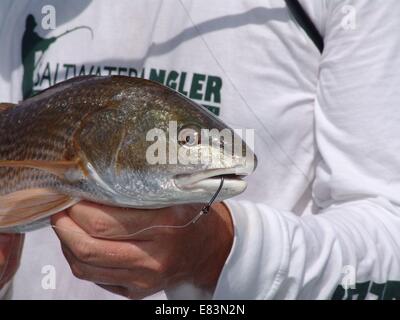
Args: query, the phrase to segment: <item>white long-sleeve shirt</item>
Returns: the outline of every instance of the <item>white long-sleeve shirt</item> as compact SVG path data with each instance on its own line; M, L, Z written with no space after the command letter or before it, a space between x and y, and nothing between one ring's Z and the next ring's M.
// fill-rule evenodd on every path
M56 30L41 30L41 6L53 1L2 1L0 18L0 99L15 102L21 99L22 77L29 75L29 65L21 66L21 43L27 14L32 13L39 24L35 31L44 39L81 25L92 27L94 39L84 30L72 32L36 54L32 85L36 91L79 73L126 74L156 78L209 107L234 128L255 128L255 149L259 162L257 170L248 180L249 186L244 194L227 202L234 221L234 243L214 293L207 293L217 299L264 299L397 298L400 294L400 145L399 139L400 101L400 36L400 2L395 0L378 1L368 0L323 0L301 1L324 38L325 50L321 56L310 40L291 18L282 0L224 1L193 0L177 1L121 1L112 7L108 1L82 1L73 6L54 1L58 21ZM89 283L73 279L50 228L29 233L20 269L14 280L13 298L117 298ZM43 290L41 269L48 264L58 270L56 290ZM190 285L167 293L171 297L197 298L198 294Z
M318 83L314 108L315 130L315 145L320 156L316 162L315 175L312 191L316 215L297 218L292 213L262 204L257 204L246 201L230 201L231 211L235 220L236 242L221 277L214 297L219 298L291 298L314 299L357 297L394 299L400 297L400 219L399 215L400 189L400 142L398 138L400 119L400 54L399 19L400 3L393 1L382 2L364 1L322 1L323 8L320 20L315 19L325 39L325 49L319 66ZM354 289L346 293L342 288L347 286Z

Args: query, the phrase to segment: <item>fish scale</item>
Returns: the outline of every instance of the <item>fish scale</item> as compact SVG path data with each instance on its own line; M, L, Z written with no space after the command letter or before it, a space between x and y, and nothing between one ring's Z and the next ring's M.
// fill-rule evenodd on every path
M233 168L229 168L221 162L208 165L172 163L149 164L146 152L153 142L148 140L146 134L157 127L168 134L171 121L178 123L179 130L188 129L198 133L202 129L231 129L208 111L180 94L158 83L144 79L119 76L102 77L92 76L82 76L60 83L17 105L0 104L0 231L21 231L48 216L64 209L81 200L87 200L115 206L141 208L158 208L182 203L199 202L208 202L218 186L210 173L234 175ZM239 179L227 179L219 196L220 200L239 194L245 187L245 182ZM184 139L179 145L179 150L206 150L220 155L221 150L200 143L189 147ZM249 169L248 174L254 169L239 157L241 165ZM190 185L183 187L183 176L190 176ZM196 187L193 175L200 175L198 181L202 184ZM180 187L175 181L180 176Z
M1 115L0 136L0 160L66 160L65 155L65 151L71 149L71 141L72 137L69 132L76 129L83 114L102 107L99 104L95 103L85 105L85 110L79 106L75 107L73 97L75 95L74 90L71 90L67 98L70 104L68 111L59 112L59 104L55 101L62 93L56 94L56 97L37 99L33 98L33 102L28 100L20 105L10 110L6 111ZM37 169L22 168L0 168L0 194L2 195L19 189L27 184L33 187L39 187L54 186L58 179L52 175ZM44 105L51 105L50 112L41 112L35 114L36 109L40 109ZM17 123L17 125L7 125L11 123Z

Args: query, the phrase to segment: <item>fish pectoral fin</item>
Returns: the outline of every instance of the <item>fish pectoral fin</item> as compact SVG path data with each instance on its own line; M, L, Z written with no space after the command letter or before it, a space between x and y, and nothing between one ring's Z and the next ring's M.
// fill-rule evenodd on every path
M43 188L35 188L33 189L20 190L6 195L0 196L0 229L5 228L15 227L20 225L24 225L59 212L73 205L78 202L78 200L51 190Z
M17 105L10 103L0 103L0 112L10 109L14 108Z
M0 160L0 167L25 168L32 168L46 171L70 182L71 182L83 179L85 175L83 171L79 165L79 161L55 161L33 160L23 160L19 161L9 160Z

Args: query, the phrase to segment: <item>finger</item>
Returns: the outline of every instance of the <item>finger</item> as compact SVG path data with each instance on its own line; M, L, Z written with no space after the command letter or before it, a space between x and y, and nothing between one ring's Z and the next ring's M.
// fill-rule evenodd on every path
M121 286L116 286L100 284L98 283L97 285L102 288L112 293L129 298L129 292L128 288Z
M152 270L141 268L136 268L134 270L115 268L107 268L97 267L83 263L77 259L69 249L63 246L62 250L70 266L72 272L77 278L93 282L99 284L117 286L134 287L140 290L147 290L151 289L156 290L161 287L162 281L161 277Z
M80 279L89 281L101 284L114 285L125 285L129 284L130 280L130 269L111 268L107 268L95 266L82 262L76 258L69 248L65 246L62 246L62 250L65 257L69 265L74 276Z
M0 277L1 275L1 270L3 269L4 265L8 259L8 257L10 254L10 247L11 247L14 235L12 234L1 234L0 237Z
M200 209L200 205L186 206L178 206L154 210L135 209L131 209L112 207L86 202L82 202L67 210L70 217L84 230L89 234L96 237L121 239L125 236L131 236L132 239L141 240L150 240L157 234L168 232L167 228L151 228L154 226L182 225L188 222L194 214L198 213Z
M146 267L146 264L150 263L154 260L146 250L150 250L146 246L146 242L124 241L113 241L94 238L89 235L72 220L69 216L64 213L60 213L52 216L52 221L53 227L62 244L70 249L77 259L88 264L101 267L122 268L126 268L130 269L141 266Z
M24 234L0 234L0 269L3 267L6 262L12 260L16 260L15 258L19 256L21 252L24 238Z
M20 263L20 257L21 257L24 240L24 234L9 234L7 235L1 235L0 237L3 241L0 240L0 287L11 280L18 268Z
M133 299L137 300L142 299L151 295L159 291L159 290L153 291L155 290L144 290L128 288L121 286L114 286L108 285L96 284L100 287L106 290L115 294L123 296L129 299Z
M134 233L146 227L152 223L152 220L155 220L157 215L155 214L149 216L149 211L137 209L131 209L111 207L105 206L98 204L86 202L82 202L68 209L68 213L73 220L84 230L89 234L96 237L105 238L117 235L126 235Z
M14 234L14 236L12 240L11 251L8 260L8 264L6 268L5 273L3 276L4 277L4 281L7 282L14 276L20 264L20 263L23 247L25 236L24 234Z

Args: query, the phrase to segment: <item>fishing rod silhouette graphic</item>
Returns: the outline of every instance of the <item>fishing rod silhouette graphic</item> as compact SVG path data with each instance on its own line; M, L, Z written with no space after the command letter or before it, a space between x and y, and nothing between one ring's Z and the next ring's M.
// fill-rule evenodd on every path
M90 27L86 26L78 26L71 29L67 30L59 35L55 37L54 36L54 41L58 40L58 39L63 37L75 31L80 30L87 30L89 31L91 36L91 40L92 40L94 39L94 35L93 31ZM42 53L38 60L34 66L35 70L40 63L44 55L44 52L42 52Z

